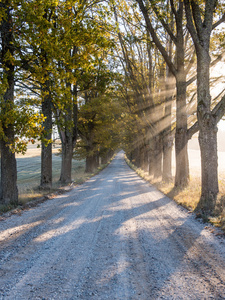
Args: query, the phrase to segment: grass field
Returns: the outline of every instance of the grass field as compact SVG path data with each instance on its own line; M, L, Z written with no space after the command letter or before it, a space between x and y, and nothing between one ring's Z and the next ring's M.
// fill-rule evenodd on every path
M26 154L24 155L21 154L17 155L17 163L18 179L19 201L23 203L35 198L43 196L44 192L39 190L41 170L41 149L36 147L36 145L30 145ZM80 183L86 180L92 174L85 174L85 161L77 161L73 160L72 165L72 179L75 184ZM59 182L61 166L61 156L57 155L59 151L59 147L53 148L52 166L53 178L53 191L59 188L60 186Z
M25 155L19 154L16 155L17 163L17 183L19 194L19 204L23 206L28 203L29 206L32 206L46 198L50 197L50 198L54 197L57 193L61 193L65 190L67 190L73 185L81 184L104 168L108 165L108 163L101 166L92 173L85 173L85 160L78 161L73 159L72 164L72 184L69 186L62 186L59 181L61 168L61 156L59 152L60 145L54 145L53 149L52 164L53 182L52 189L44 191L39 189L40 182L41 176L41 149L36 147L38 145L29 145L27 151ZM13 209L14 207L10 205L0 205L0 213L3 213ZM30 203L31 200L37 200L34 202Z

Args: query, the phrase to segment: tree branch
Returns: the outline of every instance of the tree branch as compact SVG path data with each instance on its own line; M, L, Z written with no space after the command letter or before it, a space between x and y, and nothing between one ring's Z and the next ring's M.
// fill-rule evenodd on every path
M167 32L171 39L176 45L177 41L177 40L169 26L164 20L162 16L160 14L158 9L154 3L154 2L151 1L151 5L157 17L161 23L164 28Z
M225 113L225 95L224 95L221 100L214 108L212 112L213 115L216 121L216 123L218 123L224 115Z
M157 48L158 48L167 64L170 69L172 74L175 76L177 76L177 71L175 67L167 53L166 49L163 46L158 38L154 29L149 18L147 9L146 8L144 5L142 0L137 0L138 3L143 15L145 19L147 29L151 35L154 42Z
M196 2L195 0L191 0L192 14L195 26L195 27L197 31L198 36L202 36L203 34L203 23L201 18L201 14L199 6Z
M220 20L218 20L214 25L213 23L212 29L214 29L222 23L225 22L225 12Z
M217 0L212 0L214 1L210 0L212 1L206 1L205 7L205 11L204 18L203 27L210 31L211 32L213 24L213 13L212 13L214 10L215 9Z
M177 16L177 12L174 5L174 1L172 0L170 0L171 9L174 15Z
M225 55L225 51L223 52L212 62L211 61L210 67L212 67L218 63L218 62L222 60L223 56ZM197 78L197 74L195 75L191 78L188 80L186 84L187 86L194 82Z
M187 27L192 37L194 43L197 48L199 44L199 39L194 25L193 18L190 5L190 1L188 0L184 0L185 8L186 17L187 23Z
M220 101L213 109L211 113L214 118L216 122L216 124L221 120L225 113L225 94ZM199 131L199 124L197 120L194 125L190 127L187 131L187 136L188 140L192 138L193 135Z

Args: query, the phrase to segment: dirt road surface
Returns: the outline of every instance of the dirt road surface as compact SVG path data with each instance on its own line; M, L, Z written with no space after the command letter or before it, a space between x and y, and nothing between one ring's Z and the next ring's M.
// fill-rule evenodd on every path
M20 215L13 215L0 223L0 299L92 299L96 300L117 299L121 300L134 299L225 299L225 244L224 239L214 234L184 209L180 207L137 176L126 164L123 159L123 155L121 151L109 166L98 175L66 194L47 201L32 209L25 211Z

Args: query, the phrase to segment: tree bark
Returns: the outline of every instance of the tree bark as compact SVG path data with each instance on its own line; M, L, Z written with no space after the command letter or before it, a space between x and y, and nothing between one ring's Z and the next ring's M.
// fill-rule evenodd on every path
M92 155L87 155L86 158L86 165L85 172L88 173L93 173L96 168L96 157L93 153Z
M211 100L209 82L209 78L210 60L209 53L202 51L202 53L198 53L197 70L197 77L198 99L197 114L199 126L199 142L201 154L201 184L202 188L200 201L198 205L197 209L208 213L213 211L214 207L215 208L217 196L219 190L218 185L218 164L217 141L217 125L215 117L211 114L210 108Z
M100 165L100 158L99 153L98 151L95 155L96 164L96 168L98 168Z
M172 134L169 135L166 131L163 141L163 167L162 178L163 182L167 183L172 182L173 179L172 174L172 152L173 142L173 138Z
M149 174L152 178L154 175L154 161L155 157L154 159L155 149L155 142L153 136L150 140L149 145Z
M176 122L175 143L176 163L175 186L180 187L184 187L188 185L189 179L189 166L187 146L188 145L187 132L187 123L186 100L186 75L184 65L185 61L184 44L183 19L183 4L184 3L180 2L179 7L179 12L176 17L177 36L176 51L177 70L176 79L176 91L177 89L176 98Z
M172 181L172 156L173 138L174 140L173 135L171 130L171 126L172 120L171 122L172 102L172 96L171 98L170 96L166 98L165 105L165 113L164 117L165 121L165 128L163 132L163 163L162 180L166 183L168 183ZM171 93L168 86L167 93Z
M199 132L199 140L201 155L201 184L202 188L201 193L201 197L197 207L197 209L207 213L213 212L216 204L217 195L219 191L218 184L218 167L217 144L217 127L214 118L209 116L209 118L202 127Z
M73 152L73 148L74 148L71 142L72 142L71 140L70 142L66 142L62 143L62 153L61 170L60 181L62 184L66 184L71 183L72 179L72 164Z
M162 175L162 159L163 149L162 138L162 134L160 133L153 139L155 139L155 143L154 160L154 179L157 179L161 177Z
M6 124L3 122L2 126L3 126L4 137L1 141L1 189L0 202L3 204L18 204L17 174L17 168L15 154L11 150L9 146L10 144L14 144L14 124ZM1 3L0 9L1 8L5 9L6 16L3 17L0 26L1 33L2 47L1 55L3 72L7 81L7 86L5 94L3 96L3 105L1 109L1 113L3 116L3 121L4 119L4 114L13 109L14 97L14 65L11 58L6 58L9 52L11 57L14 57L14 53L12 19L9 8L10 2L5 0L5 4Z
M143 170L146 172L149 172L149 148L147 144L145 144L144 147L144 166Z
M187 23L188 29L192 37L194 43L197 56L197 115L199 130L199 140L201 155L201 197L196 210L199 210L204 213L208 214L212 213L216 204L217 196L219 190L218 187L218 169L217 146L217 113L215 116L211 110L210 79L210 61L211 59L209 54L210 38L213 26L213 15L216 4L216 0L209 0L205 1L205 7L204 20L202 20L201 10L198 3L194 1L184 0ZM223 110L223 105L221 109Z
M111 149L109 151L109 159L108 160L112 159L112 158L115 153L115 151Z
M132 162L135 166L139 168L140 166L140 151L139 146L137 146L133 149L132 154Z
M1 200L0 202L3 204L10 204L17 205L18 203L18 198L17 177L17 168L15 154L14 152L13 154L8 145L9 141L14 141L14 135L13 128L10 128L11 126L6 129L4 129L4 133L7 138L8 138L8 142L7 143L2 140L1 143Z
M42 89L43 94L42 107L42 112L45 118L46 118L43 123L44 130L44 134L42 143L41 160L41 177L40 188L43 189L50 189L52 186L52 144L51 140L52 126L52 104L50 91L49 86L49 81L47 80L44 85Z
M183 187L187 185L189 180L189 164L188 160L187 141L188 143L187 134L187 126L186 103L186 81L181 79L182 80L177 80L176 86L177 88L177 99L176 101L177 105L176 116L177 122L175 136L175 143L176 163L175 186L179 187Z
M72 167L73 151L76 144L77 138L77 88L75 85L73 89L72 96L74 98L72 102L72 107L69 105L67 108L65 116L66 119L65 124L65 128L61 130L59 126L58 126L60 134L60 137L62 145L62 155L61 170L60 179L59 181L63 184L71 183L72 179ZM67 126L68 122L72 122L72 128L71 125L68 125Z
M145 153L144 151L145 145L144 144L140 146L140 167L143 171L145 168L145 161L144 157Z
M103 156L101 156L101 164L104 164L102 165L107 164L107 155L106 154Z
M169 183L173 181L172 172L172 150L174 137L172 131L172 109L173 97L175 93L175 79L170 70L167 64L166 66L166 77L165 88L166 94L165 101L164 128L165 128L163 132L163 168L162 181L166 183ZM172 60L172 39L170 36L169 39L167 47L169 54L169 56ZM171 17L172 21L171 22L172 28L174 28L173 14L171 10Z
M176 28L177 32L176 37L172 35L176 45L176 66L172 61L169 54L161 43L152 25L151 21L149 17L147 8L144 4L143 0L137 0L141 11L145 19L146 25L149 32L150 33L154 43L161 53L172 74L175 76L176 80L177 93L176 98L176 131L175 138L176 160L176 167L175 186L183 187L186 186L189 180L189 167L188 162L187 141L187 126L186 103L186 75L184 69L184 43L183 20L183 1L179 0L178 10L174 12L176 23ZM151 3L153 7L155 5Z

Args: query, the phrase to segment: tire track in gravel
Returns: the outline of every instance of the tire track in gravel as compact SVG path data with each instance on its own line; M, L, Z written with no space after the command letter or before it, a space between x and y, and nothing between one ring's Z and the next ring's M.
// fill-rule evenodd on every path
M88 299L98 300L131 299L135 300L160 299L225 299L225 242L214 235L184 209L180 207L137 176L124 162L121 151L109 166L99 174L84 184L75 188L67 194L48 201L19 215L14 215L0 223L0 299Z

